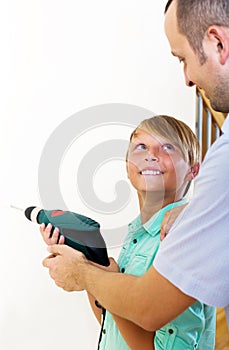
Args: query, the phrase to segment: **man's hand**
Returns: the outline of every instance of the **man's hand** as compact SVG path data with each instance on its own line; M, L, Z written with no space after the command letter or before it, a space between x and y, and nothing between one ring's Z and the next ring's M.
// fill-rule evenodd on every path
M180 214L186 206L189 203L187 203L183 205L175 208L166 212L164 218L162 222L160 236L160 240L162 241L167 235L169 231L174 223L176 219Z
M85 258L84 254L66 245L61 244L57 245L48 246L48 251L52 254L43 260L43 266L49 268L49 273L51 277L55 281L56 285L62 288L67 291L80 291L85 289L80 283L81 279L80 276L82 276L84 269L91 263Z

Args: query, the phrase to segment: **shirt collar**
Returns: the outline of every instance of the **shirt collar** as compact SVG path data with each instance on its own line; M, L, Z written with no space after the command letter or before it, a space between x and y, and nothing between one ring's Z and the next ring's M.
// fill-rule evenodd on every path
M172 209L178 206L180 206L186 203L186 199L181 199L180 201L172 203L164 207L151 217L143 226L148 233L154 236L155 235L160 231L162 221L164 216L167 211Z
M178 206L180 206L186 203L186 199L184 198L177 202L172 203L164 207L155 214L143 225L142 226L140 214L137 218L136 218L129 224L129 228L132 232L135 231L135 232L141 228L145 228L143 229L152 236L155 236L160 230L162 220L166 212L167 211L172 209Z

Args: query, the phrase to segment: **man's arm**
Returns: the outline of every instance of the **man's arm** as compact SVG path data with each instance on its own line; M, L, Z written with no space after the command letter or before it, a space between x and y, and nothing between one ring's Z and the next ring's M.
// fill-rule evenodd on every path
M52 245L48 249L52 255L43 261L43 266L48 267L51 276L57 285L68 291L72 291L85 290L96 298L100 304L112 313L116 315L129 320L148 331L155 331L176 317L192 304L195 300L182 292L161 275L152 267L141 277L119 273L107 272L95 266L87 260L83 254L65 245Z

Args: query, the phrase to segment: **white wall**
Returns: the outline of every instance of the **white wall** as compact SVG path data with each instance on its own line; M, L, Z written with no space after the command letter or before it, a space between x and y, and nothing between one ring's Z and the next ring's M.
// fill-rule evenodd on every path
M140 106L156 113L174 115L185 121L190 125L194 126L195 104L194 90L185 88L180 66L172 56L163 31L163 11L166 1L108 0L68 0L64 1L56 0L10 0L1 4L0 15L0 27L3 38L1 50L1 115L0 124L1 176L1 236L0 255L1 277L0 302L0 348L6 350L48 350L52 348L59 349L96 349L99 328L89 310L85 294L66 293L56 287L40 263L47 253L36 226L26 220L20 213L3 206L10 202L23 207L41 204L38 186L38 171L40 158L46 142L57 127L73 114L92 106L111 103L120 103ZM138 212L133 193L129 202L127 214L117 213L118 219L111 215L96 212L84 204L77 195L72 195L71 186L74 182L77 171L75 161L100 142L115 138L128 138L131 127L117 124L116 126L98 126L81 136L66 150L60 171L60 186L67 205L100 221L106 227L119 220L124 224ZM110 167L106 164L103 175L101 163L94 180L97 195L106 201L114 197L114 187L120 176L125 179L125 167L123 161L114 160ZM119 244L110 247L110 255L118 256ZM47 166L47 178L52 166L51 162Z

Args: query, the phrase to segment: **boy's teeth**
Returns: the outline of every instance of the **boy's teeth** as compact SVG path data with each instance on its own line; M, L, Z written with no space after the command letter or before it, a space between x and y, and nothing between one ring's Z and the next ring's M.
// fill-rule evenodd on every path
M145 170L140 173L143 175L159 175L162 173L160 171L146 170Z

